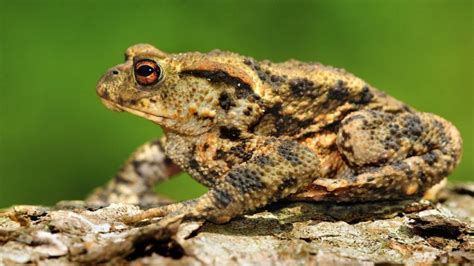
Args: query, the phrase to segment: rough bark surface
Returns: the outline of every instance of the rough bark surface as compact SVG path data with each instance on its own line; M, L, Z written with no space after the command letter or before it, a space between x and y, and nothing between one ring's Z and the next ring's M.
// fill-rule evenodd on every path
M307 203L279 203L254 214L245 216L223 225L218 225L207 222L190 222L159 229L153 221L130 226L121 223L119 218L126 214L135 214L141 212L140 207L124 204L114 204L102 208L87 206L81 201L61 202L54 207L32 206L15 206L0 212L0 265L29 263L46 265L109 264L159 265L369 265L385 263L396 264L414 264L449 263L472 264L474 260L474 183L452 186L443 190L438 203L385 202L357 204Z

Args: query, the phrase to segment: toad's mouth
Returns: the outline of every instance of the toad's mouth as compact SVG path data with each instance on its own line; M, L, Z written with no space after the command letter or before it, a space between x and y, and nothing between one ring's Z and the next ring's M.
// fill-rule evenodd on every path
M160 123L165 119L170 119L170 117L162 116L135 109L121 105L117 103L104 98L100 97L101 100L104 105L109 109L118 112L127 112L147 119L156 123Z

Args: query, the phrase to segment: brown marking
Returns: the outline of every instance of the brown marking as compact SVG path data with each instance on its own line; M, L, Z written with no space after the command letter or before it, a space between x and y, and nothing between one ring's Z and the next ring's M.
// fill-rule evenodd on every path
M225 72L228 76L240 79L243 83L248 84L252 89L255 85L251 77L246 73L238 68L231 65L225 64L210 61L206 61L197 64L188 66L184 68L181 72L199 72L203 71L216 72Z

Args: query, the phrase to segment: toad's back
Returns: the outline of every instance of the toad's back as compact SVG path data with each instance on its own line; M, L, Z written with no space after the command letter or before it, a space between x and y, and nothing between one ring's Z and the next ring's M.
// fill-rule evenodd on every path
M209 61L231 66L221 74L238 78L234 82L243 84L260 97L264 106L264 113L257 123L251 124L251 130L258 134L263 135L298 137L307 133L313 132L341 120L350 112L362 109L370 109L393 113L415 111L403 103L378 91L363 80L342 69L327 66L317 63L307 63L295 60L291 60L281 63L273 63L267 60L259 61L233 53L216 50L204 55L199 53L193 54L193 61L203 61L203 56ZM210 68L203 63L201 71ZM207 74L210 81L215 81ZM237 87L234 94L238 94Z
M294 60L283 63L274 64L266 60L260 64L248 59L247 63L257 72L262 82L266 111L255 131L259 134L277 136L285 135L298 138L309 135L329 126L335 126L349 113L357 110L366 109L379 110L394 113L412 110L404 104L378 91L360 79L343 70L318 64L308 64Z

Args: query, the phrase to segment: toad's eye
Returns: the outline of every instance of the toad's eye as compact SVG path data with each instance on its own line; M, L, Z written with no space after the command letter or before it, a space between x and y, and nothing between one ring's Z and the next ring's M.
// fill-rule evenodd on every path
M162 79L162 70L160 66L154 61L147 59L143 60L141 60L135 63L134 68L135 78L136 80L140 85L147 86L155 84Z

